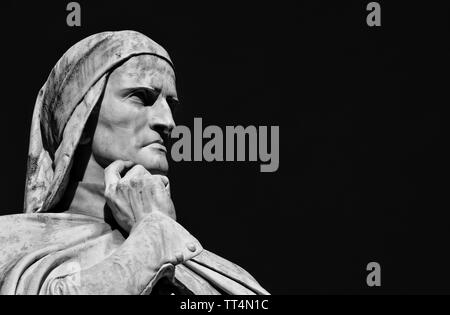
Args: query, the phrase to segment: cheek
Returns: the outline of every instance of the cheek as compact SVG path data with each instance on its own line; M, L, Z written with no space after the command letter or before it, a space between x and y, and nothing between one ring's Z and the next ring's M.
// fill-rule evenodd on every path
M92 148L95 155L102 160L112 161L118 159L129 159L134 155L140 141L140 135L145 126L144 115L137 110L129 109L125 108L126 104L117 104L123 107L118 109L118 106L108 106L104 112L100 112L99 118L94 136Z

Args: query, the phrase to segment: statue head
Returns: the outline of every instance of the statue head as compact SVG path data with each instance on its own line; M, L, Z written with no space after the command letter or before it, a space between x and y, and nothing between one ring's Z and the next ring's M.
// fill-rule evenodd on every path
M165 174L168 170L166 145L170 132L174 127L172 109L177 103L174 68L167 52L158 44L143 34L133 31L121 31L119 32L105 32L89 36L72 46L58 61L37 96L32 119L25 194L25 212L40 212L49 210L60 201L70 179L71 170L79 165L78 153L89 156L88 163L101 170L117 159L128 160L143 166L152 173Z
M97 119L91 120L95 127L93 134L91 143L92 157L101 168L106 168L109 164L116 160L130 161L143 166L153 174L166 174L168 170L167 156L168 152L167 146L169 135L175 124L172 114L172 110L178 102L175 84L175 75L171 64L164 59L153 55L140 55L131 58L113 70L109 75L103 96L99 103L100 106Z

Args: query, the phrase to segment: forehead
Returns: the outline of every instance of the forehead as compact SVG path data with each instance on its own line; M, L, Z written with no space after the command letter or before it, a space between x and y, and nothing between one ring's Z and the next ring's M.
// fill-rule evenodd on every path
M138 87L136 86L154 88L167 91L168 92L176 92L174 91L170 91L175 89L175 74L171 65L165 60L159 57L152 55L139 55L131 58L123 64L115 69L111 74L109 80L115 87Z

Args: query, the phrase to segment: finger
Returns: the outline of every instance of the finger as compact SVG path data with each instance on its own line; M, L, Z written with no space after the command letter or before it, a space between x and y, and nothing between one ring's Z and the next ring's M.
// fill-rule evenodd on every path
M170 187L169 182L169 180L167 176L161 175L152 175L152 182L156 184L156 186L160 188L164 191L165 190L169 187Z
M117 160L113 162L105 169L105 186L108 187L111 185L117 184L121 178L121 177L120 173L125 169L130 167L134 165L134 163L130 161Z
M170 182L167 176L161 175L160 175L166 190L169 196L170 197L171 197Z
M126 174L123 178L125 180L131 180L131 179L146 175L151 176L150 172L147 171L143 166L138 164L138 165L133 166Z
M169 184L169 180L167 176L161 175L153 175L156 176L160 177L165 187L167 188Z
M164 198L167 194L170 198L170 185L169 181L167 177L162 175L154 175L152 176L154 185L153 186L152 185L154 194L160 198Z

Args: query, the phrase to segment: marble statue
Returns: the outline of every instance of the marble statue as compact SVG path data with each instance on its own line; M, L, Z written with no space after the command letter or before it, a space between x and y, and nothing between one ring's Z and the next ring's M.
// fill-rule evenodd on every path
M32 119L25 190L24 213L0 217L0 294L41 294L45 295L68 294L268 294L248 272L225 259L203 248L199 241L177 222L175 208L171 199L166 144L175 123L171 111L178 103L173 64L168 54L161 46L142 34L134 31L96 33L72 46L56 64L37 96Z

